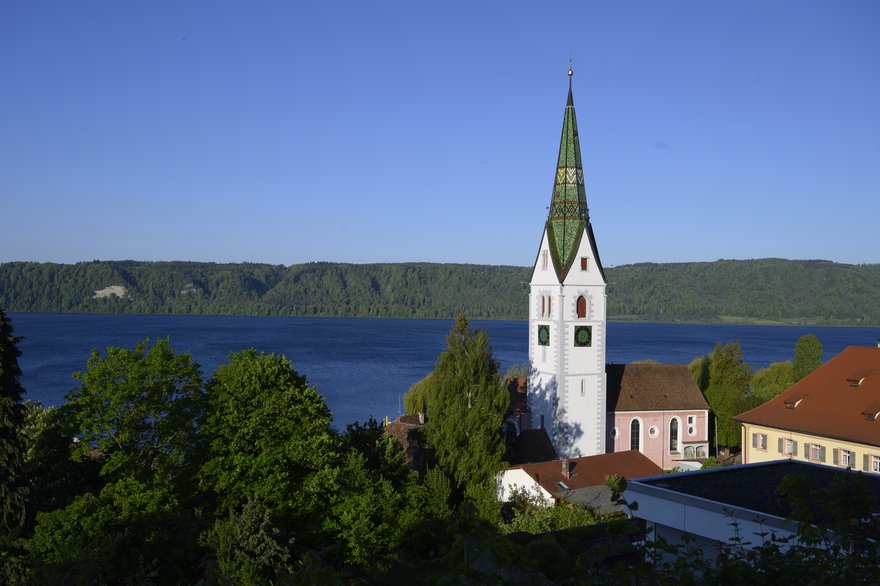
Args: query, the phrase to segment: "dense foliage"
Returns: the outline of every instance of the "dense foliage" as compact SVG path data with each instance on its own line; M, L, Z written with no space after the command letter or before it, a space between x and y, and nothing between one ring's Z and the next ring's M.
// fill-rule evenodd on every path
M753 373L748 364L744 363L741 345L737 342L724 345L717 343L712 353L694 359L689 365L690 372L698 386L704 393L714 415L714 435L719 445L729 448L739 447L741 442L741 426L733 417L772 399L821 365L822 351L821 343L814 334L806 334L797 340L792 361L779 362ZM800 373L799 379L795 373Z
M25 262L0 263L0 305L10 311L371 317L452 318L462 311L474 318L524 319L527 315L529 267L413 263L360 265L331 263L312 263L296 265L234 264L179 262L95 261L71 265ZM638 264L608 268L608 317L615 320L870 325L880 325L880 264L852 265L821 261L795 261L779 259L757 259L694 263Z
M822 324L871 325L880 323L880 298L876 295L880 282L880 264L852 265L820 260L795 261L780 259L757 259L753 260L721 260L712 262L655 264L647 263L616 267L608 271L608 314L618 319L711 322L717 321L798 324Z
M795 353L792 364L792 382L797 382L804 378L818 368L822 363L823 349L818 337L813 334L806 334L799 339L795 348Z
M72 265L45 263L0 263L0 305L14 311L309 316L447 318L462 312L485 318L514 318L524 313L528 278L520 267L434 264L383 264L361 265L325 263L312 263L287 267L261 264L224 264L181 262L94 261Z
M446 473L457 488L473 490L481 486L493 493L495 473L504 467L503 458L505 446L499 431L509 403L509 393L498 371L498 363L493 357L486 332L473 330L464 316L460 315L455 322L447 339L447 348L439 357L432 373L416 385L416 392L424 398L424 411L427 417L424 435L437 466ZM407 405L417 402L408 396Z
M18 346L19 338L15 336L13 326L4 312L0 308L0 527L17 525L23 522L25 511L23 475L24 467L24 448L21 435L24 423L24 415L21 403L24 391L19 382L21 371L18 364L20 353Z

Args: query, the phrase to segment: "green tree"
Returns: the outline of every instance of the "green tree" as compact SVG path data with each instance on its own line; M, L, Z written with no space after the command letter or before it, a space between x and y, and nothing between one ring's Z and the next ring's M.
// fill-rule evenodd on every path
M425 377L414 384L404 395L404 408L407 413L413 415L420 413L426 413L429 408L429 401L431 400L432 380L433 373L428 373Z
M447 339L447 348L438 358L437 363L428 381L427 420L425 428L427 444L436 456L438 466L462 489L493 481L495 475L503 466L504 445L500 432L501 423L509 403L509 394L498 372L498 363L494 360L486 331L471 330L466 317L459 315Z
M73 438L77 433L68 418L63 417L61 409L51 407L45 408L38 404L26 402L24 434L26 446L26 474L28 481L28 512L26 526L31 531L37 514L67 507L79 494L100 491L99 460L86 458L76 461L72 460Z
M73 454L75 459L98 458L101 463L101 475L109 481L131 477L146 483L176 486L185 491L203 453L200 429L204 414L204 391L199 367L188 354L175 355L169 341L160 339L148 349L146 340L137 344L133 350L110 347L104 357L94 350L88 361L88 370L74 374L82 385L70 393L64 409L74 426L80 441L76 443Z
M403 501L403 492L397 490L392 482L375 469L369 468L365 457L351 449L341 459L339 466L339 487L332 495L333 500L323 525L343 544L345 564L361 570L371 567L384 567L386 559L399 544L400 532L398 513Z
M755 373L752 378L752 394L763 402L765 402L775 397L790 386L792 383L792 364L789 360L784 362L772 363L769 367L760 370Z
M24 448L21 434L24 421L22 398L24 391L19 381L21 374L18 359L21 354L18 345L20 338L14 335L14 331L11 321L0 308L0 530L5 526L15 526L21 524L25 515L25 484L23 476L24 466Z
M706 393L706 398L717 419L716 427L719 444L729 447L737 447L741 444L740 425L731 418L739 413L749 392L751 379L751 369L743 360L741 345L737 342L723 346L718 342L709 358L709 381Z
M282 582L293 570L290 558L291 542L285 543L282 533L274 524L270 511L261 505L258 499L251 499L245 504L241 511L217 522L209 539L217 557L220 574L235 584L270 584Z
M813 334L807 334L799 338L796 344L792 370L792 382L798 382L818 368L822 363L823 349L818 337Z
M196 579L197 553L197 527L194 516L181 505L176 494L164 485L150 486L133 478L124 478L106 485L98 494L86 493L78 496L66 507L38 515L35 531L27 546L33 569L32 582L42 584L100 584L191 583Z
M402 532L401 511L406 502L406 493L418 482L418 473L405 461L405 454L398 442L372 418L365 424L349 424L343 437L342 456L337 466L339 470L338 487L332 496L332 502L323 525L343 547L345 563L359 573L372 572L386 568L393 558L393 554L400 545Z
M215 498L218 518L241 518L247 502L258 501L280 533L277 543L284 544L295 538L296 553L302 556L309 548L322 545L322 523L337 487L340 440L330 428L332 416L323 399L292 366L287 358L273 354L266 355L252 349L230 355L227 364L220 365L208 383L209 408L204 431L210 442L210 456L199 475L202 488ZM235 558L220 559L221 564L235 564Z
M699 389L705 393L708 387L709 381L709 356L702 356L694 359L688 366L690 372Z
M452 496L452 486L448 477L439 468L429 468L424 475L423 483L410 483L405 490L405 502L401 508L399 515L402 534L401 543L399 548L403 555L417 559L424 559L436 556L451 539L453 512L450 503Z
M567 502L563 500L555 503L546 499L542 495L519 489L514 489L509 505L510 511L510 521L500 526L502 533L523 532L538 534L596 524L606 520L606 517L589 508Z

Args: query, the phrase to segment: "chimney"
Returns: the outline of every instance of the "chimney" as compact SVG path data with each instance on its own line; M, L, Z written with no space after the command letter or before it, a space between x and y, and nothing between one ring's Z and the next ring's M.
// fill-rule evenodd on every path
M562 462L562 473L563 477L567 479L570 478L570 464L568 459L564 459L560 462Z

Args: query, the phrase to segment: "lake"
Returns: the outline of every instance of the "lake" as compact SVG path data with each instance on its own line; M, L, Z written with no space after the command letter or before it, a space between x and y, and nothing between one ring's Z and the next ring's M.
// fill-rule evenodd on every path
M19 346L26 398L47 405L58 405L77 384L71 373L85 369L90 350L104 351L108 346L133 347L139 340L169 337L176 352L190 352L206 378L233 352L248 348L287 355L297 370L326 398L339 429L353 421L397 416L402 408L402 395L432 369L453 322L449 320L341 318L317 318L10 313L16 335L25 337ZM850 345L875 345L880 337L880 328L632 323L610 322L607 334L607 361L619 364L650 358L665 363L687 363L699 356L711 352L716 342L741 342L746 360L755 370L777 362L791 359L797 338L806 333L815 333L823 344L825 361ZM473 321L472 326L487 329L496 360L500 360L502 371L527 363L527 321Z

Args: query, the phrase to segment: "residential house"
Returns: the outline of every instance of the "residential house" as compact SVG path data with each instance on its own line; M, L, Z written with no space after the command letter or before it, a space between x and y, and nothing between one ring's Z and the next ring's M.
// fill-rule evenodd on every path
M743 463L763 462L788 458L860 470L880 475L880 347L849 346L809 375L766 403L735 417L742 425Z
M605 484L605 477L615 475L628 479L659 474L663 471L637 450L619 453L527 463L509 467L500 473L497 480L499 500L506 501L511 499L515 491L522 491L547 501L566 500L607 512L615 507L611 499L611 491Z

